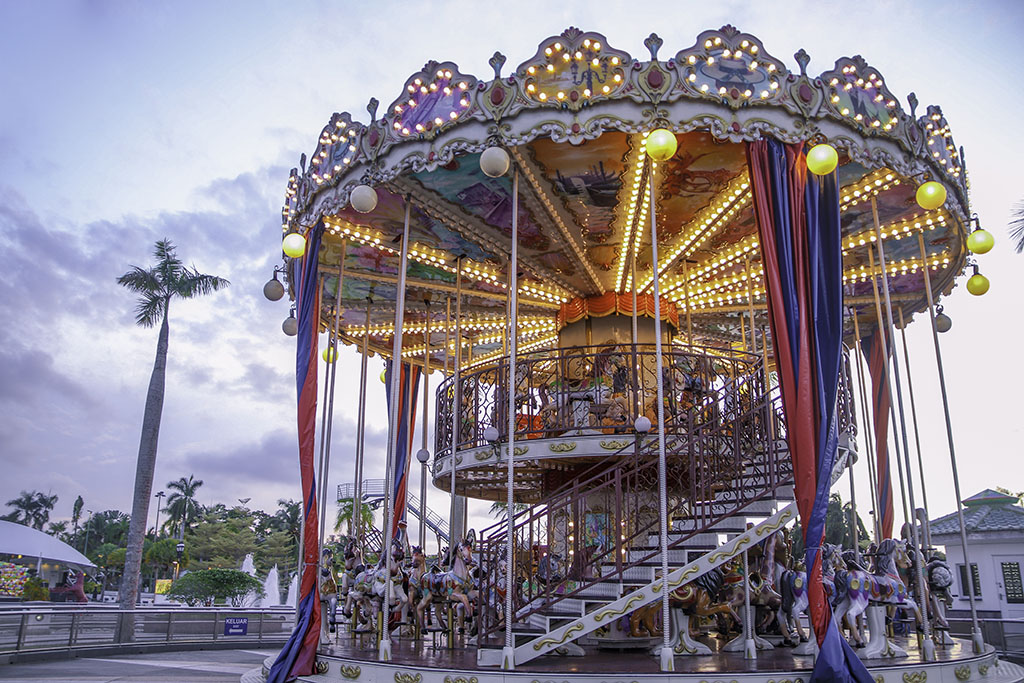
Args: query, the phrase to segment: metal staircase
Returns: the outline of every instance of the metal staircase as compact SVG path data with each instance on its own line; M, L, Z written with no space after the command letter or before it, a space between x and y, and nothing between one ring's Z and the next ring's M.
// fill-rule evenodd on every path
M435 534L440 545L449 543L449 526L447 521L429 507L424 507L424 518L420 520L420 500L413 494L407 491L407 501L406 510L423 523ZM363 481L362 489L363 503L375 507L383 501L385 493L385 479L368 479ZM337 494L337 500L340 501L353 499L355 495L355 483L346 483L338 485Z
M644 517L644 505L636 501L657 494L657 441L649 438L598 462L513 519L515 556L514 630L516 635L515 664L520 665L596 631L612 621L660 598L659 515ZM695 425L691 414L676 416L688 422L667 445L669 494L669 545L670 587L689 582L738 555L797 517L792 488L792 472L778 400L756 380L740 378L721 390L743 399L720 402L714 418ZM505 577L501 569L506 550L505 522L482 532L481 557L484 566L483 595L494 594ZM538 546L568 548L569 571L558 585L535 586L536 557L532 550ZM833 483L841 473L855 428L849 394L848 371L841 374L839 430L846 433L832 475ZM486 649L504 631L504 620L494 613L482 616L480 664L500 663L500 651ZM593 547L593 523L594 509L613 519L614 538L602 541L607 547Z

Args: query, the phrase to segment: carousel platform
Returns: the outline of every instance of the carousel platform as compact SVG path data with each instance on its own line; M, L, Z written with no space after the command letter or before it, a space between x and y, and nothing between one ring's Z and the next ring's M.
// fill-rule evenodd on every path
M393 641L393 661L386 663L377 661L376 645L371 639L355 640L342 636L335 645L322 647L317 659L327 664L326 673L299 678L310 683L370 682L375 683L582 683L620 683L626 680L652 683L692 679L695 683L801 683L809 679L813 666L813 657L793 655L791 648L781 647L759 653L756 660L745 660L740 653L720 652L723 641L712 638L700 639L716 653L709 656L675 658L675 673L660 672L658 660L643 650L621 651L585 648L585 656L545 656L525 664L513 671L477 666L477 648L462 645L450 649L427 641L402 638ZM991 646L982 654L973 654L969 641L956 639L953 645L940 649L934 662L923 662L915 639L894 638L893 642L906 650L909 656L901 659L873 659L864 661L877 683L1010 683L1024 680L1024 668L1009 662L999 660Z

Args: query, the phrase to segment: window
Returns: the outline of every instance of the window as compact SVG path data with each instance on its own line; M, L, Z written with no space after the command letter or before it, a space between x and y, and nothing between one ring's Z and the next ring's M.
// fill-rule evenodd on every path
M965 597L968 596L968 584L965 564L958 565L960 580L960 595ZM975 597L982 597L979 573L977 564L971 563L971 570L973 580L974 594Z
M1019 563L1015 561L1010 561L1001 563L1005 595L1008 603L1024 603L1024 586L1023 588Z

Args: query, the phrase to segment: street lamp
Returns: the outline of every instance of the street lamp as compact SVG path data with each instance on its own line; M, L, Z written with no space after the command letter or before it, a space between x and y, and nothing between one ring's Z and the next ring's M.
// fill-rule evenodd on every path
M154 540L159 540L159 516L161 508L162 499L166 496L166 491L159 491L155 496L158 500L156 514L156 518L154 530Z
M185 547L184 541L179 541L176 545L177 558L175 562L175 566L174 579L177 580L180 570L182 557Z

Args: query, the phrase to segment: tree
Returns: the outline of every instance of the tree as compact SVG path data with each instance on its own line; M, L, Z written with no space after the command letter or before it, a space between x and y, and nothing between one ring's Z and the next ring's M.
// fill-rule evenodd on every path
M168 483L166 487L175 491L168 496L165 510L168 515L168 519L178 530L178 539L183 541L185 533L189 528L192 522L199 518L202 512L202 507L195 499L196 490L203 485L203 480L196 480L191 474L187 480L183 477Z
M49 520L49 516L59 498L56 494L48 495L38 491L27 491L23 490L17 498L8 501L6 505L15 509L3 517L2 519L30 526L41 531Z
M168 593L169 597L180 600L191 606L203 604L210 605L220 600L229 603L235 607L239 607L247 596L252 595L263 597L265 593L260 582L249 574L233 569L206 569L188 572L173 583Z
M131 521L127 551L125 575L121 585L119 600L122 609L134 609L138 598L143 543L145 538L150 503L165 389L165 378L169 339L169 305L173 298L187 299L208 294L227 285L228 281L216 276L200 273L194 268L188 269L176 255L174 246L167 238L156 242L154 250L155 265L148 270L134 265L129 271L118 278L117 282L138 295L136 310L136 324L148 328L160 324L156 354L146 399L136 470Z
M188 545L194 567L200 568L217 567L239 567L247 554L255 554L257 549L256 536L251 528L249 518L235 518L222 521L204 521L199 523L189 537Z
M334 531L339 532L347 528L354 516L354 498L347 498L339 501L336 520L334 527ZM365 503L360 506L360 529L365 530L373 527L374 523L373 510Z
M65 540L68 536L67 528L68 522L66 521L51 522L46 532L51 535L61 540Z
M122 546L126 544L130 521L127 514L118 510L107 510L91 515L82 528L88 539L88 546L84 546L84 552L88 550L89 546L95 547L107 543Z
M1019 202L1012 211L1009 229L1010 237L1015 243L1015 248L1018 253L1024 252L1024 202Z
M286 532L298 539L301 528L301 501L297 501L290 499L280 499L277 501L279 508L272 518L272 529Z
M489 509L490 514L499 518L500 519L507 519L507 501L494 501ZM513 514L515 514L528 508L527 504L523 503L513 503Z
M154 568L154 577L158 576L160 569L166 574L171 574L178 559L177 546L179 540L172 538L165 538L151 544L145 554L145 562ZM190 559L187 545L182 554L180 568L184 568L188 566Z
M77 536L79 525L84 504L84 500L80 494L73 503L72 516L73 535Z

